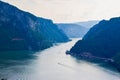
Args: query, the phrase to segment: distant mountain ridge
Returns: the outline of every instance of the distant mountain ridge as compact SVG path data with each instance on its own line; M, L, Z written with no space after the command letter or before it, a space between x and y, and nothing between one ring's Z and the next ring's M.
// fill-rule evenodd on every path
M60 29L63 30L64 34L65 32L66 34L69 38L78 38L82 37L86 34L89 29L80 25L79 25L72 23L60 23L58 24L57 24Z
M38 17L35 16L27 12L22 11L19 9L7 3L0 1L0 38L1 36L0 41L1 46L0 47L0 51L9 50L41 50L49 47L52 46L53 43L58 42L65 42L69 41L68 37L52 22L52 20L42 18Z
M61 30L65 33L66 33L66 35L70 38L79 38L84 36L90 28L99 22L98 20L94 20L92 21L85 21L81 22L69 23L56 23Z
M94 26L94 25L99 23L99 20L93 20L89 21L78 22L74 23L77 24L87 28L90 28Z

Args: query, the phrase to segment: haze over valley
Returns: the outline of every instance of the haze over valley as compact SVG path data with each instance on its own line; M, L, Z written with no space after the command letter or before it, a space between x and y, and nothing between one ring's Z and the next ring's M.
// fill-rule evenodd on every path
M120 22L119 12L120 12L119 0L98 0L61 0L63 1L55 0L37 0L39 1L31 0L0 0L0 58L0 80L120 80Z

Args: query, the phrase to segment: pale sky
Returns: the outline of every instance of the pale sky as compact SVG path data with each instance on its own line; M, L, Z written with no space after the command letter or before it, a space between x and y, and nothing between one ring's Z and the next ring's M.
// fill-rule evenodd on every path
M21 9L25 11L31 12L33 14L37 16L46 18L51 19L55 22L59 23L62 22L77 22L82 21L95 20L108 19L114 17L119 17L120 15L120 0L2 0L5 1L11 4L16 6Z

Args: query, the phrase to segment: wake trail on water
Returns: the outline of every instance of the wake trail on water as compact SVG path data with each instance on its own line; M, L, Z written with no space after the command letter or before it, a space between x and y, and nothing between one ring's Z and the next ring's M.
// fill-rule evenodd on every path
M58 62L57 64L64 67L71 69L75 71L79 71L77 69L71 66Z

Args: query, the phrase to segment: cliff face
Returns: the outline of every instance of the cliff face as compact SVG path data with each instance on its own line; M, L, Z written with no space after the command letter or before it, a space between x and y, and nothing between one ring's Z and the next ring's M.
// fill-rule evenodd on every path
M82 37L87 33L88 29L88 28L75 24L65 23L67 24L59 23L61 24L57 24L60 29L63 30L64 34L65 32L67 36L71 38L78 38Z
M13 6L8 4L1 1L0 2L0 38L0 51L5 50L37 50L45 49L46 48L52 46L53 43L58 42L65 42L69 40L67 36L61 31L58 28L51 20L46 19L37 17L27 12L22 11L17 8Z

